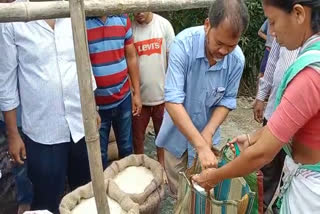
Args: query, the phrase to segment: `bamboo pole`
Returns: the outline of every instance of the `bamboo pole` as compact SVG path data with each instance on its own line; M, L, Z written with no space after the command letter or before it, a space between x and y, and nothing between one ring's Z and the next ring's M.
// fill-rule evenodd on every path
M98 214L109 214L109 209L106 196L101 157L98 129L95 117L96 113L94 95L92 91L92 82L90 70L90 62L88 54L87 38L85 24L85 14L88 16L99 16L115 14L120 14L128 12L157 11L172 11L177 10L208 7L212 2L212 0L122 0L114 1L104 0L83 2L83 0L70 0L70 9L69 2L64 1L48 2L24 2L6 3L0 4L0 22L27 21L43 19L48 19L68 17L71 15L75 52L79 86L80 90L81 104L89 160L92 183Z
M158 11L172 11L197 8L204 8L209 6L213 0L85 0L84 5L86 16L99 16L115 14L121 14L129 12ZM69 1L54 1L50 2L22 2L6 3L0 4L0 22L27 21L43 19L70 17L69 5Z
M92 85L91 70L88 52L87 36L86 32L84 7L83 0L70 0L70 10L73 33L74 47L79 85L82 111L86 143L88 151L88 154L92 183L98 214L109 214L109 209L105 189L102 162L101 157L99 136L96 117L96 108ZM79 170L81 170L81 166L79 166Z

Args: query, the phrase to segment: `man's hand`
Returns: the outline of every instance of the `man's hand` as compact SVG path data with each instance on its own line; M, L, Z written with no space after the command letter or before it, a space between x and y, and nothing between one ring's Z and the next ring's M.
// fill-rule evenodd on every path
M23 164L26 159L26 154L25 145L21 138L19 134L17 134L10 136L10 135L8 136L9 150L9 154L13 162L20 164Z
M202 146L197 149L198 155L198 157L200 161L202 168L202 169L213 168L211 167L216 167L218 166L218 162L216 157L209 146L207 144L203 146Z
M254 118L258 123L262 123L263 121L263 117L264 109L265 105L264 102L256 99L253 106Z
M142 107L142 104L141 99L139 95L136 94L132 96L132 112L133 116L140 116Z

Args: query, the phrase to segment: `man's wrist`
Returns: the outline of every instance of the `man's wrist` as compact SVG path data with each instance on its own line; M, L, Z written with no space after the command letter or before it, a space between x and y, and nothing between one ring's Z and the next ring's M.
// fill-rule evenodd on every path
M15 130L17 131L8 131L10 130L7 131L8 137L8 139L14 139L21 137L20 136L18 129ZM8 142L9 144L13 142L10 140ZM16 141L12 141L14 142Z
M212 136L215 134L217 127L213 125L211 127L207 127L209 126L205 127L205 129L201 132Z
M267 94L263 92L259 91L257 94L256 99L257 100L264 102L265 99L266 101Z
M208 144L206 143L204 139L203 138L200 142L199 140L197 145L195 145L195 148L199 154L199 151L202 151L204 149L209 148Z
M132 91L132 95L135 96L140 96L140 88L138 89L133 89Z
M8 137L13 137L17 135L20 135L18 129L17 125L13 125L13 124L9 126L7 126L7 133Z

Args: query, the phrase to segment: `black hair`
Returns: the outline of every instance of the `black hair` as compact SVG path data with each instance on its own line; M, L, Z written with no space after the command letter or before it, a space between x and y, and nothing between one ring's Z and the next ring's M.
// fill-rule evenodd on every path
M312 9L311 17L311 27L313 32L316 33L320 32L320 1L318 0L263 0L264 4L273 6L278 8L288 13L292 12L294 5L299 4L303 6L306 6Z
M230 20L231 25L233 28L233 33L236 35L243 33L247 28L249 21L249 15L247 7L244 1L245 0L215 0L212 4L210 8L209 13L208 15L211 27L215 28L219 26L224 20L228 19L229 22Z

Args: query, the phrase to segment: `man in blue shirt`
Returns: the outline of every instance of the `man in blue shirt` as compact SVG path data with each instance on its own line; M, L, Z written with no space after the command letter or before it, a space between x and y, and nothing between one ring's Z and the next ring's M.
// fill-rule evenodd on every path
M178 35L172 44L169 56L169 61L165 85L165 100L166 110L163 122L158 136L156 140L156 145L165 149L165 167L168 178L170 190L175 198L178 186L178 173L185 170L192 162L197 152L203 168L214 167L218 164L215 156L211 150L212 144L219 143L220 136L219 127L228 115L229 111L236 108L236 98L240 81L244 66L244 56L241 50L237 45L241 35L245 30L248 24L249 17L247 9L243 0L215 0L212 5L209 12L209 16L205 21L204 26L190 28L185 30Z

